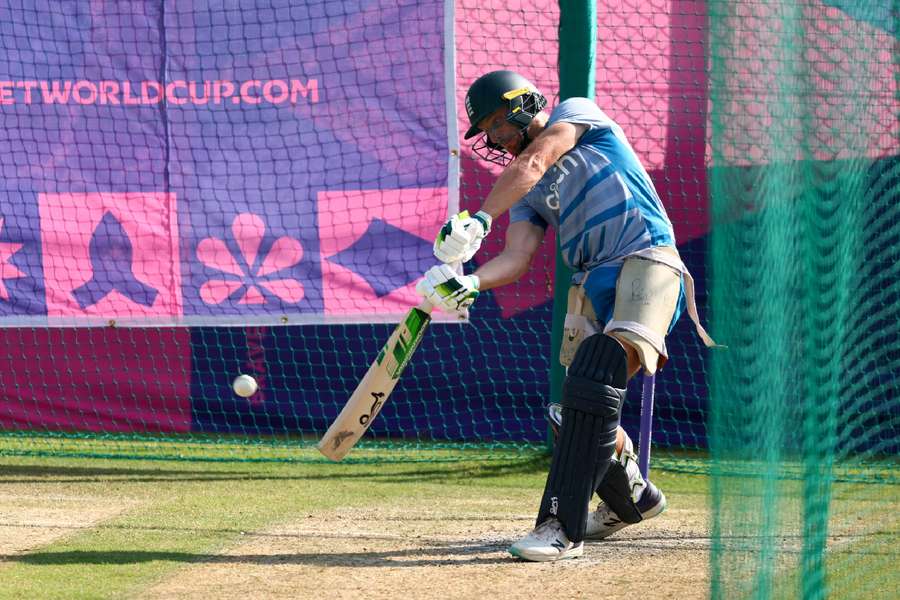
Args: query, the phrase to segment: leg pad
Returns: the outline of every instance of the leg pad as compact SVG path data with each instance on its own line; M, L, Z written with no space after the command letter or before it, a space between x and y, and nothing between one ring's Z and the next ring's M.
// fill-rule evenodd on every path
M620 407L624 398L627 381L627 361L625 351L619 342L606 335L596 334L584 339L574 357L563 386L562 404L562 422L538 517L538 525L551 516L561 521L570 541L577 543L583 540L589 502L594 491L605 475L614 454Z

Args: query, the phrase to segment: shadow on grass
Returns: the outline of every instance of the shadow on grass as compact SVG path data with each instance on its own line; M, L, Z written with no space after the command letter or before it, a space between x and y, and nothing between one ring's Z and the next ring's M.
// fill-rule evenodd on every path
M424 463L396 465L352 464L347 465L326 463L297 467L298 474L275 472L268 470L240 470L232 471L213 469L160 469L156 467L102 467L27 465L0 465L0 484L27 483L101 483L111 481L141 483L147 482L240 481L286 480L295 481L331 480L336 478L393 482L408 482L451 481L465 479L483 479L547 471L551 457L541 454L529 454L520 459L505 461L466 461L431 464Z
M312 565L322 567L414 567L471 564L502 564L516 560L505 553L509 542L465 545L455 545L387 551L339 552L331 554L321 553L301 553L213 555L182 552L154 551L88 551L38 552L22 555L0 555L0 563L13 562L39 566L82 565L123 565L153 562L165 562L205 564L298 565Z
M93 479L108 477L119 477L151 473L156 477L193 476L205 477L210 476L217 476L222 474L207 470L197 469L174 469L168 470L149 467L145 468L120 468L98 467L64 466L26 465L0 465L0 481L9 482L9 476L13 476L43 478L56 476L68 478L73 477L89 477Z

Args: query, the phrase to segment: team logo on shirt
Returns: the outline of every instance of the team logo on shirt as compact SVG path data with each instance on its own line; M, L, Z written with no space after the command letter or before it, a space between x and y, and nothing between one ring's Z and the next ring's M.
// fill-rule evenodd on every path
M566 166L566 161L571 162L570 167L574 168L578 166L578 162L573 157L566 154L553 164L561 173L554 182L550 183L549 188L552 193L545 196L544 200L549 209L556 211L559 210L560 202L559 187L570 173Z

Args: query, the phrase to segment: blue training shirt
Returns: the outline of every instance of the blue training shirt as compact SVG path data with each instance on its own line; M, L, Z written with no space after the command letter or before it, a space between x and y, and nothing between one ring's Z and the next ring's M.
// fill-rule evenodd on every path
M663 245L675 246L673 227L649 176L619 126L592 101L586 98L570 98L559 104L551 113L546 127L560 121L587 125L588 129L581 137L574 148L561 157L529 192L510 209L510 223L526 220L544 228L551 224L558 232L563 258L567 265L581 274L598 266L614 262L641 249Z

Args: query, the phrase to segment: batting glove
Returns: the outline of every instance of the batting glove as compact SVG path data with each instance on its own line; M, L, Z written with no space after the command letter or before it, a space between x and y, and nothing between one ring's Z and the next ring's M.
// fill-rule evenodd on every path
M416 286L416 291L435 306L448 313L462 315L473 303L479 294L479 278L474 275L458 275L449 265L443 264L430 268Z
M482 241L490 231L492 218L488 213L481 211L470 217L466 210L449 219L441 229L434 244L434 255L444 263L463 262L469 261L479 249Z

